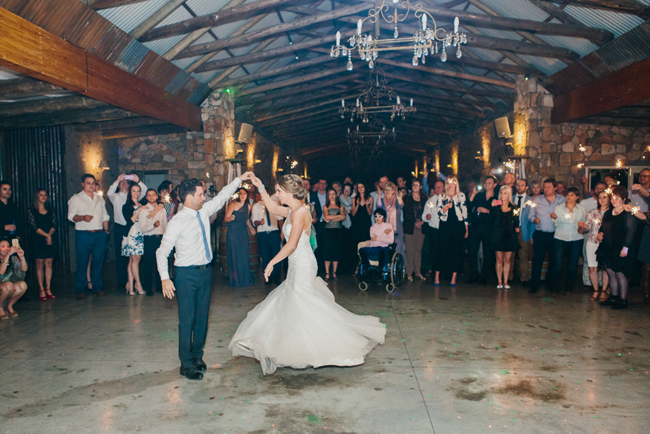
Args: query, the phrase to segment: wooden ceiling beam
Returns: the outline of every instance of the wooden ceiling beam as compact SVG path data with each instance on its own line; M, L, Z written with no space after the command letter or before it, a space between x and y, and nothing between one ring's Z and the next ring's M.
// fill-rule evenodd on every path
M132 111L196 131L201 130L200 108L143 80L56 36L5 9L0 8L0 66L4 66L30 76L124 109Z
M386 77L430 87L442 89L454 92L464 93L468 95L479 96L509 100L513 98L513 95L507 93L492 91L476 90L467 88L463 88L456 86L452 86L424 78L419 74L395 74L388 71L385 73ZM481 105L485 102L480 101L473 102L470 100L465 100L464 102L462 98L459 101L469 104ZM441 94L441 99L445 99ZM484 104L490 104L488 101Z
M96 0L89 4L89 7L96 11L101 10L123 6L131 5L143 2L148 0Z
M377 63L381 63L407 69L411 69L420 71L424 71L430 74L439 75L460 79L486 83L510 89L515 89L515 83L476 75L458 72L422 65L415 66L411 63L402 62L386 59L378 59Z
M303 83L341 73L348 72L345 67L341 67L337 68L334 68L319 72L305 75L277 82L273 82L266 84L250 88L247 88L239 92L239 96L249 95L285 87L297 84Z
M428 12L437 17L448 18L452 20L457 16L461 22L461 25L465 23L478 27L509 31L518 30L526 31L537 34L572 37L586 39L596 42L605 43L614 39L614 34L609 31L596 28L566 24L541 22L537 21L494 16L463 11L447 9L431 5L426 8ZM578 1L590 1L588 0L575 0Z
M102 130L101 134L102 140L118 139L156 135L161 135L178 133L182 133L184 129L175 125L169 124L161 124L159 125L154 125L131 127L109 130Z
M183 4L187 0L169 0L164 5L142 23L136 27L133 31L130 32L130 36L135 39L138 39L147 32L152 29L174 12L177 8Z
M315 90L340 84L360 77L360 73L355 73L351 75L345 75L327 80L319 80L311 84L300 86L291 86L288 90L286 87L281 89L274 89L264 95L257 95L246 97L246 95L240 95L235 91L235 97L237 104L241 105L254 104L263 101L267 101L290 96L300 94L304 95L308 92Z
M250 33L222 39L216 41L200 44L196 44L186 49L181 53L183 57L191 57L227 48L246 46L258 41L263 40L275 35L282 34L299 29L309 27L347 15L352 15L369 9L374 6L369 3L362 3L357 5L338 8L328 12L312 9L318 13L286 23L266 28Z
M59 111L63 111L85 109L92 109L110 106L107 103L93 99L83 97L79 95L74 95L70 96L60 97L38 99L12 103L4 104L0 104L0 118L4 117L26 115L24 114L50 113Z
M255 121L259 123L264 125L265 121L268 121L280 117L286 116L297 113L310 110L329 105L334 104L340 105L341 98L336 98L325 101L305 106L295 109L287 111L281 112L277 112L273 114L265 115L259 118L256 118Z
M332 61L337 59L328 56L320 56L316 58L291 64L286 66L261 72L257 72L250 75L219 83L217 89L222 89L237 85L245 84L257 80L285 74L292 73L311 66L318 65Z
M533 4L554 18L565 24L570 24L579 26L583 26L585 25L562 9L556 6L549 2L542 0L528 0ZM566 0L561 3L566 3Z
M123 110L115 107L110 107L91 110L79 110L46 114L41 113L3 118L0 119L0 130L20 129L60 125L75 124L79 124L93 122L110 121L132 117L141 117L140 114Z
M318 39L314 39L274 49L262 51L257 53L238 56L228 59L223 59L208 61L195 70L197 72L202 72L221 69L233 66L253 63L257 63L271 59L293 55L298 51L315 47L327 43L335 41L335 35L328 35ZM355 32L353 29L342 33L347 36L352 36Z
M564 94L555 97L552 118L554 124L568 122L586 117L593 116L618 108L635 104L650 99L650 83L647 72L650 68L650 58L641 61L623 68L618 71Z
M308 3L313 0L260 0L236 7L225 9L206 15L196 17L173 24L157 27L150 30L143 34L140 38L140 42L145 42L189 33L196 30L234 22L250 18L260 14L274 12L276 8L289 4L303 4Z
M20 79L4 80L0 80L0 100L10 100L23 98L37 95L52 94L69 93L69 91L58 86L42 81L29 78L18 78Z
M249 108L247 111L253 112L259 118L273 116L277 113L279 108L285 110L294 109L301 109L312 104L316 104L324 98L336 99L340 104L341 98L351 95L357 95L356 92L361 90L357 87L341 89L336 89L336 91L330 92L325 95L315 95L299 100L287 102L280 102L269 105L271 106Z
M194 72L197 68L205 63L221 52L221 50L214 52L208 53L203 56L185 69L185 72L190 73ZM268 15L260 15L250 19L250 20L232 34L232 36L235 36L244 34ZM261 43L256 47L251 50L248 54L252 54L262 50L276 40L271 38L269 41L265 41ZM238 68L233 66L232 72ZM178 57L177 53L174 57Z
M638 16L646 20L650 20L650 6L644 5L637 1L631 0L570 0L576 6L582 6L588 8L599 9ZM549 3L564 3L564 1L556 0L542 0Z

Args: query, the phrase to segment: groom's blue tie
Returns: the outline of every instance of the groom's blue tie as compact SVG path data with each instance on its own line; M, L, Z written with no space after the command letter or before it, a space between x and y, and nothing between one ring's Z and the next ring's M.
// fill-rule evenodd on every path
M202 233L203 243L204 245L205 253L209 263L211 263L212 259L212 253L209 245L207 240L205 228L199 213L198 210L196 214Z

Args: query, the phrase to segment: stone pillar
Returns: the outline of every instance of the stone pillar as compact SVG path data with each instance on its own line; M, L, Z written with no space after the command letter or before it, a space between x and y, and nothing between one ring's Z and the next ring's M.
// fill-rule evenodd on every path
M203 135L204 142L202 160L204 175L207 174L219 191L227 183L228 164L226 160L234 158L236 154L235 145L235 115L234 104L231 94L223 92L214 92L205 102L202 107Z

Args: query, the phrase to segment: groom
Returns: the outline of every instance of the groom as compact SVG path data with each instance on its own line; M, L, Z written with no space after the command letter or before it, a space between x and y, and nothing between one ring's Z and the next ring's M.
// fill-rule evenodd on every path
M220 193L210 201L206 202L201 181L197 179L186 180L180 186L180 199L185 207L175 215L168 225L160 246L156 253L157 263L162 282L163 295L171 299L176 292L179 318L179 357L181 361L180 374L191 380L199 380L203 378L201 371L206 371L206 365L202 358L207 332L213 270L211 266L213 254L210 242L210 224L209 217L219 211L237 190L242 181L255 179L252 172L247 172L222 189ZM168 256L173 248L176 248L175 258L174 283L169 279L168 264Z

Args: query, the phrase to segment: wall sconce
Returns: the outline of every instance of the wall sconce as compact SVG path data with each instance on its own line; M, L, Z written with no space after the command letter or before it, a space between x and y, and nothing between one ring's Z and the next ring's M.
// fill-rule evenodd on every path
M260 159L256 159L255 162L255 164L257 164L261 163L261 160Z
M102 171L109 170L110 168L105 160L101 160L99 164L98 165L97 170Z

